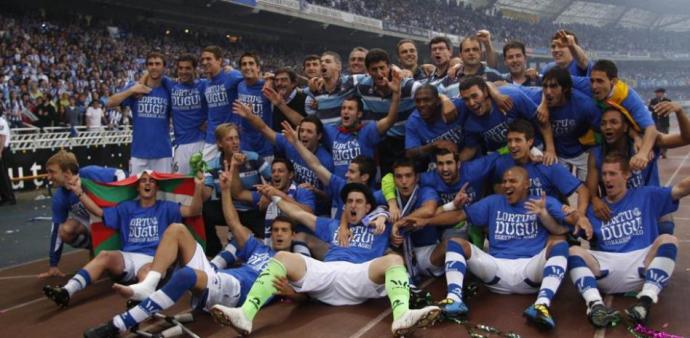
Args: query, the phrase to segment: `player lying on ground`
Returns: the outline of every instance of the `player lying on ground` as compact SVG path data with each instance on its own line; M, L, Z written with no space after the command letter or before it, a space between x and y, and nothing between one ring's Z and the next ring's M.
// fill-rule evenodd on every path
M183 217L197 216L201 213L203 180L200 174L195 178L196 187L191 205L185 206L174 202L157 199L158 185L157 181L150 176L149 172L144 172L139 175L137 185L138 199L124 201L111 208L101 208L82 190L81 181L77 175L67 186L79 199L90 213L103 218L103 225L119 232L122 243L122 249L115 251L102 251L81 269L62 287L46 285L43 289L46 296L61 306L67 306L72 296L89 285L92 281L99 280L105 271L111 276L123 282L142 280L148 273L155 251L159 244L161 236L171 224L180 223ZM159 274L158 272L153 272L152 276Z
M348 183L341 192L345 205L344 217L350 228L352 234L347 248L338 245L338 231L340 220L317 217L279 198L274 199L279 208L288 216L313 230L319 238L329 243L329 250L323 262L297 254L280 252L271 260L252 287L246 300L241 307L234 308L218 305L213 307L212 314L216 320L225 325L232 325L241 334L249 334L252 330L252 322L260 308L277 292L272 282L274 279L286 276L297 292L304 293L322 302L332 305L348 305L359 304L370 298L379 298L388 295L392 305L393 318L392 331L395 336L405 335L419 327L424 327L432 323L441 312L437 306L430 306L417 310L409 310L409 279L401 257L395 254L383 255L387 248L391 228L389 224L383 229L374 229L361 223L363 219L372 210L375 203L372 193L366 185L359 183Z
M255 238L250 230L241 224L230 194L230 182L232 175L226 171L221 174L220 183L223 195L223 203L224 213L233 236L237 251L229 257L242 261L241 267L216 270L206 257L201 246L197 242L183 224L173 224L165 232L150 269L159 273L155 275L150 273L141 283L129 286L117 286L118 292L127 297L134 295L144 297L141 303L128 311L117 315L106 324L86 331L84 337L91 338L116 337L156 313L171 307L189 290L193 295L192 303L195 309L203 308L207 312L213 305L235 306L244 302L250 287L276 251L289 250L294 234L294 225L289 219L280 216L272 222L272 248L263 244L260 240ZM154 291L158 283L157 278L176 262L185 265L174 272L169 281L161 289ZM280 295L299 297L288 285L286 279L279 279L274 283Z
M593 226L594 239L597 245L596 250L589 250L576 246L571 247L569 260L570 276L585 300L590 321L597 327L605 327L618 321L618 313L604 305L600 292L611 293L622 293L640 290L637 296L638 300L636 304L625 310L626 315L634 322L644 323L649 315L651 304L657 302L659 293L667 284L674 270L678 247L678 241L675 236L667 234L659 234L658 220L661 216L677 210L679 200L690 193L690 178L686 178L672 187L645 186L629 190L626 184L631 174L627 157L618 153L611 153L604 158L601 171L601 175L606 191L606 196L601 200L607 205L611 218L605 222L595 216L594 207L590 206L587 215Z

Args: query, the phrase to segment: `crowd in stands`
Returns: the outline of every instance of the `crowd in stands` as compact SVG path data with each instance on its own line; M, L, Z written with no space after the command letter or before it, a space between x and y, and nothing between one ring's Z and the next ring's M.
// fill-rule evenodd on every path
M606 26L602 27L580 24L559 25L547 20L532 22L513 20L503 17L502 13L494 8L486 9L473 9L469 5L457 4L453 1L401 0L366 1L361 0L308 0L314 4L334 8L348 12L380 19L386 22L401 24L464 36L476 32L477 27L491 30L495 40L504 41L519 39L532 48L548 48L550 37L543 32L554 32L560 29L567 29L575 32L580 36L596 36L598 39L583 39L581 44L584 49L638 53L658 52L687 52L689 39L687 34L666 32L662 35L655 31Z
M202 33L190 34L153 30L117 22L118 32L110 32L107 28L111 23L86 16L62 17L61 21L46 21L37 16L0 16L0 106L12 128L32 125L39 127L73 125L83 125L87 122L86 113L92 108L95 115L93 126L114 127L128 123L128 111L122 111L118 108L103 111L108 97L142 74L145 53L155 48L172 57L185 51L200 54L200 46L222 43L225 36L206 35ZM240 41L230 45L225 39L226 50L225 63L232 65L236 61L231 58L249 50L257 51L263 58L264 68L270 69L299 63L303 53L279 48L277 44Z

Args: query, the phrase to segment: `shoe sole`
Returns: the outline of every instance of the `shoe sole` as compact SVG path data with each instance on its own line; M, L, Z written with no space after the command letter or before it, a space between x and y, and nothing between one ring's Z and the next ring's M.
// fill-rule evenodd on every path
M555 323L548 322L542 319L538 316L534 317L527 313L523 313L523 316L531 323L535 325L539 328L543 330L553 330L555 327Z
M227 315L220 309L216 307L210 309L210 313L213 318L215 322L223 326L232 327L243 336L247 336L249 333L248 331L239 329L235 326Z
M415 323L411 326L407 328L401 328L396 330L393 335L395 337L399 337L411 334L415 330L419 328L424 328L429 326L437 320L441 313L441 309L432 309L423 316Z
M600 328L615 327L621 319L618 311L616 311L616 312L608 314L602 318L604 320L602 321L598 320L594 320L594 318L589 319L591 322L595 327Z
M57 293L51 288L44 288L43 291L45 296L51 300L58 305L58 306L62 308L66 308L68 306L69 300L66 301L62 299L57 297Z
M636 314L630 313L632 312L628 310L630 309L625 309L624 313L628 318L631 321L636 324L646 324L646 318L639 318Z

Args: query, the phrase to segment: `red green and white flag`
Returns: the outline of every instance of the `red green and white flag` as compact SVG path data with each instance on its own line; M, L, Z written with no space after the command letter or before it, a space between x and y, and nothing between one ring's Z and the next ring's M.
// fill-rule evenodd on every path
M102 208L113 207L120 202L137 198L137 188L138 176L131 176L122 180L110 183L102 183L83 178L81 181L87 195L98 205ZM151 172L150 176L156 180L159 188L158 195L158 200L167 200L180 203L184 205L190 205L195 188L194 177L185 175ZM98 254L101 250L118 250L123 246L118 232L104 226L103 222L101 217L90 215L90 224L94 253ZM182 220L198 242L205 248L206 240L203 219L200 215L192 217L187 217Z

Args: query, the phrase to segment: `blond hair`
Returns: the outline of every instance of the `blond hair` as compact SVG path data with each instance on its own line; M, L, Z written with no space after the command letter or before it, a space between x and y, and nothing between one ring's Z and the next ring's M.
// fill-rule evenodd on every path
M46 166L56 165L63 171L68 171L76 175L79 171L79 164L74 153L61 149L55 154L50 157L46 162Z
M217 143L221 142L224 137L233 129L238 133L238 137L240 133L240 129L238 125L234 123L223 123L219 125L218 125L215 130L215 138ZM222 150L219 145L218 147L220 151L221 150Z

